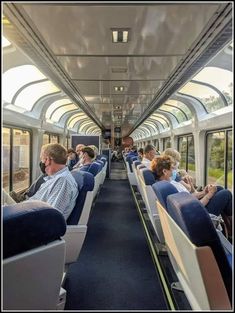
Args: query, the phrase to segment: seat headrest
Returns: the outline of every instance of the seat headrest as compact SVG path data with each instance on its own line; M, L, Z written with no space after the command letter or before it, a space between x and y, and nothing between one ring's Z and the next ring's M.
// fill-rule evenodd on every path
M88 191L92 191L94 188L95 181L94 179L94 175L88 172L79 170L81 171L78 171L83 178L83 185L81 189L79 191L74 208L67 220L67 225L77 225L78 223L83 209L87 194ZM71 172L73 174L76 170Z
M142 168L141 167L140 172L142 175L146 186L147 185L153 185L156 181L154 177L154 175L152 171L146 168Z
M81 190L83 186L84 180L84 175L77 169L75 169L71 171L71 173L75 180L77 184L79 190Z
M159 201L164 208L168 207L167 206L167 196L171 194L178 193L178 191L175 186L174 186L168 181L163 180L161 181L155 182L152 186L153 189Z
M92 164L91 162L90 168L89 166L88 172L94 174L92 175L96 176L100 170L100 164L99 164L95 162L93 162Z
M105 163L102 159L99 159L94 162L101 164L102 168L103 167Z
M207 246L211 247L223 278L228 294L231 301L232 293L232 269L226 255L218 235L214 227L208 212L201 202L192 195L186 192L178 192L180 193L169 195L167 198L167 210L169 214L192 242L194 244L197 246Z
M66 230L66 222L61 212L42 201L25 201L25 202L9 205L3 207L3 257L6 258L26 251L49 243L62 237Z

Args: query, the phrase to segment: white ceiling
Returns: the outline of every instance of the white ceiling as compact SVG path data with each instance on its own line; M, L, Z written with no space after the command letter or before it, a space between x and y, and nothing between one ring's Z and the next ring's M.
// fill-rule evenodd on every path
M206 4L202 3L178 3L130 5L131 4L114 5L110 3L95 5L76 3L25 3L19 2L14 5L21 13L23 19L27 21L30 31L36 34L45 48L65 73L79 95L97 119L107 128L117 125L116 120L122 121L122 136L128 134L140 116L151 103L155 95L174 72L178 65L185 57L193 44L199 39L204 28L209 27L210 23L215 17L220 4L211 2ZM112 43L111 28L130 28L130 41L126 43ZM124 92L114 91L114 86L124 86ZM113 73L113 69L124 69L125 73ZM17 30L24 34L24 29L17 26ZM118 110L114 107L120 105ZM121 119L116 117L122 115ZM26 39L30 40L27 34Z

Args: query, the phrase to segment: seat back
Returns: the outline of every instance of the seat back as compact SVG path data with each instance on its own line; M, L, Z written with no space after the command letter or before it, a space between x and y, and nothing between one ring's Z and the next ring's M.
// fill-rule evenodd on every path
M163 207L166 208L167 204L167 196L176 193L178 193L178 191L169 181L161 180L163 181L158 181L153 184L152 187L157 196L157 198Z
M199 200L192 195L186 192L180 192L169 195L166 202L166 209L159 203L158 209L166 243L171 261L183 289L193 310L223 310L230 309L229 293L231 292L231 278L232 273L219 238L210 218L208 213ZM220 268L220 261L222 266Z
M55 310L58 304L61 284L63 275L65 256L65 242L61 238L64 234L66 230L66 224L63 215L56 209L41 201L29 201L3 207L3 305L4 310Z
M144 180L145 185L152 185L156 182L153 172L147 168L142 168L141 172Z
M92 162L89 167L87 171L92 174L94 175L94 177L98 174L101 169L101 168L100 164L96 163L97 162Z
M91 173L83 171L75 170L74 169L71 173L76 181L78 186L79 191L74 208L67 220L67 225L87 224L92 202L93 196L92 192L94 188L94 177ZM89 206L88 204L89 201Z
M185 192L180 192L180 193L173 195L167 197L167 210L169 214L176 223L186 235L193 244L198 247L202 247L206 246L210 247L213 253L215 259L219 268L227 293L231 302L232 298L232 269L223 247L212 222L208 212L207 211L200 201L190 194ZM214 286L215 290L218 286Z

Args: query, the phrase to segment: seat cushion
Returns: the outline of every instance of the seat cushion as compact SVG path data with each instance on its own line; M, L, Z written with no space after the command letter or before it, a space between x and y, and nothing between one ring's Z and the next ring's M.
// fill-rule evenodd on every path
M58 239L63 236L66 230L66 223L64 218L60 211L41 201L29 201L20 203L12 205L3 206L3 259L26 251L46 244Z

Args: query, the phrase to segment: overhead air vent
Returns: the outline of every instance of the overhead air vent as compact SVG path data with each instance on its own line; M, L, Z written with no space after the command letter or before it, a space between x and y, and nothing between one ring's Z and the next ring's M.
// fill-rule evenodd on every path
M115 43L128 43L126 42L130 41L130 29L128 28L123 29L119 28L121 29L115 28L113 28L111 29L112 33L112 42Z
M112 73L126 73L127 72L127 68L123 67L112 67L111 70Z

